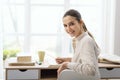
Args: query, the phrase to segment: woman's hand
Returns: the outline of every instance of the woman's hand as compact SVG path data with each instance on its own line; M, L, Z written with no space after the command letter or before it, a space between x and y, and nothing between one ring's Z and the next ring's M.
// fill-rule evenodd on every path
M56 57L56 61L59 65L60 64L64 62L70 62L71 60L71 58L62 58L58 57L57 59Z
M56 57L56 61L59 65L60 64L64 62L64 58L62 58L58 57L57 59Z
M62 72L60 71L64 71L62 70L67 69L67 64L70 62L63 62L60 66L57 71L58 75Z

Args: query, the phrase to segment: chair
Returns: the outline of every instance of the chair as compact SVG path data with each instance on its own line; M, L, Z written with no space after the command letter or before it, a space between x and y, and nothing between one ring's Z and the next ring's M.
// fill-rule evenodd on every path
M66 69L67 70L63 70L60 74L58 78L58 80L99 80L98 77L90 76L85 76L81 75L78 73L72 70Z

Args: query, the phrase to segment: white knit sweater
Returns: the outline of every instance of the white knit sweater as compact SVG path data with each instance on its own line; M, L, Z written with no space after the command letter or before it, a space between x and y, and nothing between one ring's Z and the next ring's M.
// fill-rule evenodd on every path
M77 37L76 40L76 46L74 55L72 59L72 62L68 63L67 67L72 70L76 71L77 72L84 77L88 76L92 76L97 78L94 80L99 80L100 74L99 76L98 63L98 58L99 50L94 40L89 36L87 32L84 32L84 33Z

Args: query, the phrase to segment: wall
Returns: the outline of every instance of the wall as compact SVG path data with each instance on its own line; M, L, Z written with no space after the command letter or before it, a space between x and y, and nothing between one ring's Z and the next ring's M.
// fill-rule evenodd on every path
M2 23L1 24L2 20L1 22L1 15L0 17L0 80L3 80L3 53L2 55L3 51L3 47L2 49L3 46L2 45L3 41L2 40L3 36L2 31L2 25L1 27ZM2 1L0 0L0 15L2 14L1 9L2 11L1 4L2 6Z
M2 28L1 28L1 25L0 25L0 80L2 80L3 79L3 54L2 54L3 53L3 48L2 47L3 47L2 44L4 42L2 41L2 37L4 37L2 36ZM1 21L0 21L1 22ZM0 24L1 24L1 23Z
M120 56L120 0L116 0L116 10L115 23L115 30L114 33L115 31L114 36L114 53Z
M3 78L3 60L2 47L2 43L1 45L2 41L1 36L0 34L0 80L4 79Z
M2 29L0 25L0 80L4 79L3 78L3 53L2 55L3 51L2 44L3 43L2 38L3 37L1 31L2 33ZM0 22L1 22L1 21L0 20Z

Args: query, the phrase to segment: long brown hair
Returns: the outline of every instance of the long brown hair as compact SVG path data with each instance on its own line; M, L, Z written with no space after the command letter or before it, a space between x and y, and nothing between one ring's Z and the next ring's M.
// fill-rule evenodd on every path
M75 18L79 23L81 19L82 20L81 14L76 10L72 9L68 10L64 15L63 18L67 16L70 16L75 17ZM83 23L83 28L85 32L87 31L90 37L94 39L95 40L93 36L88 30L84 22ZM96 42L97 48L98 46Z

